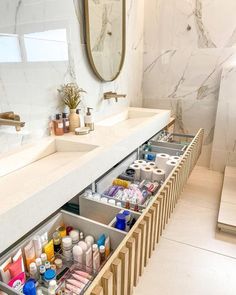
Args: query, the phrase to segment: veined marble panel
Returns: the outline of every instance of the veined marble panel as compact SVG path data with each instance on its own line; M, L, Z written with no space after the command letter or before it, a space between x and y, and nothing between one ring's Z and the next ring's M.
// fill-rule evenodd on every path
M220 91L217 112L215 129L211 160L210 167L214 170L223 172L226 165L236 166L236 101L236 62L234 66L225 67L222 74L220 87Z
M63 83L77 81L78 85L86 90L87 94L83 96L81 106L83 110L88 106L93 107L95 112L95 119L100 119L122 110L129 105L136 106L142 106L143 44L143 18L144 0L135 1L127 0L127 42L126 46L127 50L125 62L121 75L114 82L104 83L98 80L93 73L88 62L84 41L83 24L83 1L73 0L6 0L0 2L0 112L13 111L19 114L22 120L26 122L26 126L18 133L11 127L0 126L0 154L20 145L37 139L48 134L48 125L50 116L62 111L63 107L57 95L57 88ZM126 99L120 99L117 104L115 100L103 101L103 93L107 91L115 91L128 94ZM1 53L3 48L8 57L11 50L10 61ZM25 37L29 43L26 47ZM2 34L8 34L9 38ZM141 21L137 18L141 16Z
M177 119L176 130L186 133L194 133L202 126L205 130L205 137L203 151L199 164L208 166L210 162L211 151L213 138L222 67L236 63L236 57L236 19L234 15L236 10L236 1L232 0L225 1L217 0L151 0L145 3L144 58L143 103L145 107L170 108Z

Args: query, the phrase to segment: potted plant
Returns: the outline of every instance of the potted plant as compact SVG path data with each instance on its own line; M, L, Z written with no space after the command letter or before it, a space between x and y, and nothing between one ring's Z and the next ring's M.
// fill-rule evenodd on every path
M75 83L69 83L62 85L60 89L58 89L58 91L62 98L64 103L70 110L69 118L70 126L70 131L72 132L76 129L74 128L80 127L80 121L79 116L76 112L76 110L81 101L81 93L87 93L83 89L78 87L79 86Z

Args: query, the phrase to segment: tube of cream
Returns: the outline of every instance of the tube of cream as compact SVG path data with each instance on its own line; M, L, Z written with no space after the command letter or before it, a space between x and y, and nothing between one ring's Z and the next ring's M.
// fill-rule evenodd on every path
M86 271L91 272L92 270L93 265L92 263L93 255L91 247L88 247L90 248L86 251L85 255L86 265Z
M98 271L100 267L100 256L99 252L94 252L93 255L93 270L94 272L98 272Z
M33 239L34 246L35 250L36 257L39 258L41 256L42 252L42 246L41 237L39 236L35 236Z
M12 261L11 257L10 257L1 265L0 266L0 270L1 278L4 283L8 284L9 280L10 282L11 277L10 272L8 268L8 267Z
M90 281L89 280L81 276L76 274L72 274L73 277L77 280L85 284L86 284Z
M81 291L81 289L70 284L66 284L66 288L71 291L77 293L75 294L79 294Z
M24 250L26 259L26 264L28 272L29 270L29 266L32 261L33 263L36 257L35 252L35 251L33 243L33 241L31 241L25 246Z
M75 273L83 277L91 280L92 278L92 277L89 273L82 271L78 270L74 270L74 274Z
M51 241L49 242L48 243L44 245L44 252L46 253L48 261L50 261L51 262L54 258L54 249L53 240L49 240Z
M85 285L85 284L74 279L67 279L66 281L70 284L76 287L83 289Z
M105 240L105 253L106 259L110 254L110 239L108 235Z

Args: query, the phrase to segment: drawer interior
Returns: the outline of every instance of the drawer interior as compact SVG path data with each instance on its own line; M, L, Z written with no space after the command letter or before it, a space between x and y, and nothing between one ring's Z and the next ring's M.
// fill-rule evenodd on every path
M92 235L96 242L100 236L104 234L110 238L110 243L111 251L114 251L120 244L127 233L116 229L111 226L107 224L107 225L89 219L63 210L62 210L34 231L26 238L18 243L15 247L5 254L0 260L0 265L2 265L9 257L13 257L20 248L24 256L24 247L32 240L34 236L44 234L46 231L48 234L48 240L51 240L53 233L62 225L66 226L70 226L83 232L85 237L88 235ZM63 268L68 267L72 268L76 267L80 270L86 270L88 271L85 265L78 265L75 261L65 262L63 261ZM19 294L13 290L15 289L9 289L8 294ZM92 269L90 272L94 279L96 274ZM61 253L55 254L56 257L64 257ZM7 284L2 283L0 285L4 286L8 289ZM45 288L43 285L41 289Z

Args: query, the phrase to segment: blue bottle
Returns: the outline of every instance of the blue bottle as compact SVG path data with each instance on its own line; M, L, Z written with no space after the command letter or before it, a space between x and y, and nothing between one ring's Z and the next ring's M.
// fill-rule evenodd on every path
M36 281L34 279L31 279L27 280L23 288L23 294L28 295L36 295Z
M116 215L116 221L115 228L117 228L117 229L125 231L126 227L126 216L124 214L120 213Z

